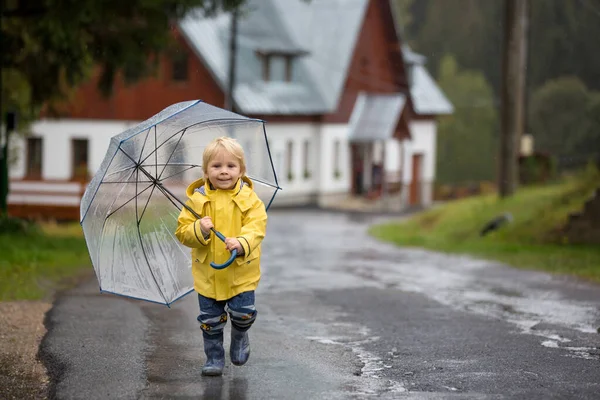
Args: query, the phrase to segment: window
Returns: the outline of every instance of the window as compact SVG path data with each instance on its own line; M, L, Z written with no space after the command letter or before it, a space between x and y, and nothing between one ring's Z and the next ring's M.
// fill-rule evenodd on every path
M72 163L73 179L80 179L87 180L89 175L88 164L88 139L72 139Z
M269 58L271 63L270 68L270 74L269 79L273 81L279 81L277 82L287 81L286 72L286 62L284 57L278 56L273 56Z
M184 82L188 80L188 55L182 50L172 55L171 59L172 63L172 80L175 81Z
M310 160L310 142L311 141L307 140L304 143L304 155L303 159L304 169L304 178L306 179L310 179L311 175Z
M27 138L27 177L37 179L41 179L42 165L42 138Z
M262 64L262 73L264 82L271 81L281 81L290 82L292 79L293 67L293 61L294 57L291 55L263 54L258 53Z
M340 158L341 144L339 140L336 140L334 143L333 166L334 168L333 175L335 179L339 179L341 177Z
M287 169L286 167L287 177L288 181L292 181L294 177L293 174L293 142L289 141L287 145Z

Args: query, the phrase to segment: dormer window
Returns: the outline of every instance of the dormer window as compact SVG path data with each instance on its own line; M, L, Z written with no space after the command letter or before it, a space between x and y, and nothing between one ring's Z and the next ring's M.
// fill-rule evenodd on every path
M262 75L263 81L267 82L271 81L284 82L291 82L293 79L293 66L297 58L308 53L302 50L293 50L289 51L275 50L257 50L256 53L261 63Z
M280 54L258 54L262 64L262 77L264 81L280 81L289 82L292 80L293 56L288 54L284 55Z

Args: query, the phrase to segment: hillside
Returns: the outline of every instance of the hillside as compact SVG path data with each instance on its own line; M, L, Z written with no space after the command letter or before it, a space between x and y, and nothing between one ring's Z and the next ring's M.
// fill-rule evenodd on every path
M580 211L600 185L600 172L594 168L589 168L584 172L564 178L559 182L549 185L523 188L512 198L501 200L494 194L450 202L415 216L406 222L378 225L371 228L371 234L378 238L403 246L421 247L445 252L469 254L506 263L521 268L539 269L558 273L571 274L600 282L600 245L570 244L564 232L570 214ZM510 213L513 222L505 224L499 229L481 237L480 232L487 222L505 213Z

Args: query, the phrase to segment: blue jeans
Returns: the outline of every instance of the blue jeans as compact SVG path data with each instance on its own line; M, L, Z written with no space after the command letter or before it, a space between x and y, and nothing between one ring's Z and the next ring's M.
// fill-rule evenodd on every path
M239 294L227 300L219 301L198 294L200 314L196 319L200 322L204 337L213 337L216 335L222 335L225 326L227 321L227 313L230 316L232 325L239 331L245 332L249 329L256 319L257 312L255 306L255 291L247 291Z

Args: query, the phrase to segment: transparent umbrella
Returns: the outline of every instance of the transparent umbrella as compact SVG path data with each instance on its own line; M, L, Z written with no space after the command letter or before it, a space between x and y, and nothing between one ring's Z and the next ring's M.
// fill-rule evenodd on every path
M169 305L193 290L190 249L182 245L175 236L178 215L186 200L185 190L190 183L202 176L202 156L205 146L216 137L227 136L235 138L244 147L248 177L253 181L255 191L269 208L280 189L271 156L264 122L227 111L200 101L189 101L172 105L145 121L112 138L103 162L88 186L81 200L81 223L91 259L101 291L143 300ZM218 230L218 220L214 223Z

